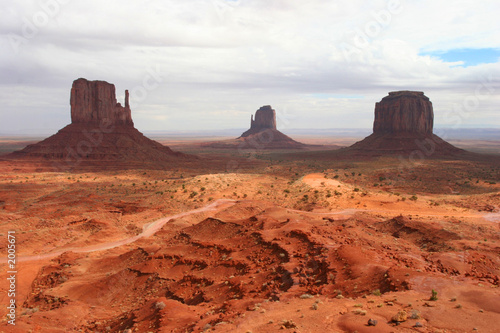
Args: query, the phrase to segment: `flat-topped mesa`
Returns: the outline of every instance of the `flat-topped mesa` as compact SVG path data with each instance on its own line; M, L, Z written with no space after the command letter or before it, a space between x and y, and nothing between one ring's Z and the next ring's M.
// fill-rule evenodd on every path
M109 124L120 125L134 126L131 116L131 110L129 104L129 96L128 91L125 91L125 107L118 103L116 98L114 85L104 81L89 81L83 78L79 78L73 82L70 101L71 107L71 119L72 123L98 123L105 122Z
M373 128L373 132L377 134L392 133L416 133L430 136L433 132L433 111L432 102L425 96L423 92L413 91L398 91L392 92L375 105L375 118Z
M414 91L399 91L391 92L375 105L375 117L372 134L360 141L342 150L341 154L364 156L376 156L400 154L402 156L420 157L424 158L462 155L464 151L448 143L433 133L433 107L431 101L422 92Z
M277 130L276 123L276 113L274 109L270 105L266 105L257 110L255 114L255 121L253 115L251 117L251 124L250 129L243 133L240 137L246 137L252 134L255 134L263 130L268 129L272 129Z

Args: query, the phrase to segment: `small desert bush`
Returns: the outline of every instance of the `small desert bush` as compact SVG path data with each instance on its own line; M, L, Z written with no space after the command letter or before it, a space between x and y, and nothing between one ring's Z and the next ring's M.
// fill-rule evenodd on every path
M430 299L432 301L436 301L438 300L437 291L436 292L433 288L431 292L432 293Z

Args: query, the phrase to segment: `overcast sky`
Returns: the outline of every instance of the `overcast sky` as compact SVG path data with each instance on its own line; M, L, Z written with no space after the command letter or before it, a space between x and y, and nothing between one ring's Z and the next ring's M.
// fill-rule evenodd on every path
M70 90L73 80L82 77L92 80L104 80L115 84L119 101L123 103L124 89L130 89L132 114L136 127L141 131L245 128L249 126L250 115L263 105L271 105L278 113L278 127L286 133L286 128L372 128L374 104L392 90L423 90L433 103L436 127L481 127L500 128L500 2L496 0L379 0L237 0L151 0L147 1L83 0L0 0L0 133L52 133L70 123Z

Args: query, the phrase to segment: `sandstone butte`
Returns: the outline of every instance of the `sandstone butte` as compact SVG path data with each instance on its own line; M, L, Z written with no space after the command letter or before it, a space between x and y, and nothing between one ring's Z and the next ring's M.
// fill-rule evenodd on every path
M276 112L269 104L258 109L255 114L255 119L253 115L251 117L250 129L244 132L238 139L242 140L245 144L245 147L240 148L261 149L302 149L306 147L306 145L292 139L278 130L276 124Z
M462 149L456 148L433 133L433 122L434 118L432 102L423 92L413 91L397 91L390 93L375 105L375 116L372 134L364 139L342 150L341 153L367 155L404 154L417 154L421 157L431 157L452 156L466 153Z
M148 138L136 129L132 120L128 91L125 91L125 101L124 106L117 102L114 85L104 81L90 81L83 78L79 78L73 82L70 99L71 111L71 123L53 135L40 142L28 146L7 156L8 158L19 159L26 158L49 161L58 169L69 170L80 166L89 165L101 167L122 167L126 166L135 167L145 166L152 167L167 167L173 162L180 159L189 159L194 157L177 152L173 152L170 148Z
M115 94L115 85L102 81L91 81L81 78L74 81L72 86L70 99L71 111L71 119L72 123L82 123L86 124L106 122L117 125L125 125L134 126L131 116L131 110L129 104L129 94L127 89L125 92L125 107L118 103Z

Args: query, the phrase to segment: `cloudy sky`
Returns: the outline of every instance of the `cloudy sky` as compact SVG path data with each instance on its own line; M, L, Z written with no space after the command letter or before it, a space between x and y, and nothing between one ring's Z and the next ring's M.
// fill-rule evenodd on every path
M70 122L69 98L72 81L80 77L92 80L104 80L115 84L119 101L123 98L125 89L130 89L132 115L137 128L142 131L248 128L250 115L262 105L272 105L278 115L278 127L286 133L286 128L372 128L374 103L393 90L422 90L433 101L436 127L479 127L500 128L500 2L496 0L469 1L419 0L168 0L128 1L106 0L0 0L0 134L19 133L53 133Z

